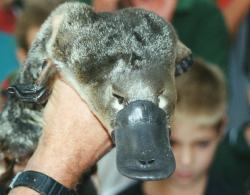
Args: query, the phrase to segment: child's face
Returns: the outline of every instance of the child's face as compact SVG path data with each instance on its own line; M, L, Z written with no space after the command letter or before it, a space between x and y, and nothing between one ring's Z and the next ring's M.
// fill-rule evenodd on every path
M211 164L217 146L220 139L220 133L215 129L215 125L207 125L199 124L194 122L194 117L187 116L189 118L179 117L175 117L173 127L171 138L174 153L176 161L176 170L173 175L170 179L172 183L182 187L189 186L193 184L206 176L208 169Z

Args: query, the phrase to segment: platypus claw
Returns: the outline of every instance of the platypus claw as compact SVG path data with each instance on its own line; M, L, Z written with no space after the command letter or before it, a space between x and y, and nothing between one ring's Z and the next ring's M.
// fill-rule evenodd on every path
M17 85L14 85L8 88L8 94L9 94L16 97L21 101L25 102L30 103L42 104L46 102L50 93L49 92L46 87L37 85L30 85L21 84Z

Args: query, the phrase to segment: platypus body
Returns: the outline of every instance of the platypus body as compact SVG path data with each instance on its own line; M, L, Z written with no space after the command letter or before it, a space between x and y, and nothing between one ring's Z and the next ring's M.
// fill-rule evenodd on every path
M55 75L60 74L77 92L112 135L115 144L117 148L117 165L120 172L125 175L132 178L147 180L163 179L170 176L176 166L169 141L171 119L175 106L176 99L175 82L175 76L185 72L191 64L190 50L180 42L172 26L154 13L140 9L130 8L111 13L95 13L90 6L78 2L64 3L53 11L51 15L42 26L29 51L27 60L21 69L13 86L9 88L10 97L0 117L0 150L6 155L14 159L22 159L30 155L35 149L42 130L42 111L49 96Z

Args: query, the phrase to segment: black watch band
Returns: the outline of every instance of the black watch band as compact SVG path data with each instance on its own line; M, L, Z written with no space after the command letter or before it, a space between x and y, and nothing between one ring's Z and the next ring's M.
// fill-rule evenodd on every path
M76 195L76 192L67 188L52 178L42 173L34 171L25 171L23 172L19 172L13 179L9 186L11 190L12 189L19 186L24 186L32 189L38 192L43 195Z

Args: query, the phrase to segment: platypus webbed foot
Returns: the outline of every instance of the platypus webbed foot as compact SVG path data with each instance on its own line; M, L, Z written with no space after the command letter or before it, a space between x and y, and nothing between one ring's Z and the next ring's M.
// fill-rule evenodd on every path
M43 64L43 68L39 76L34 84L16 84L8 88L8 93L15 96L21 101L29 103L43 104L44 103L48 100L51 90L50 89L50 82L54 77L56 72L56 68L53 63L49 60L45 60Z
M33 103L42 104L46 102L50 94L50 90L49 90L45 87L37 85L31 85L21 84L17 84L19 85L14 85L8 88L8 93L15 96L21 101L29 103Z

